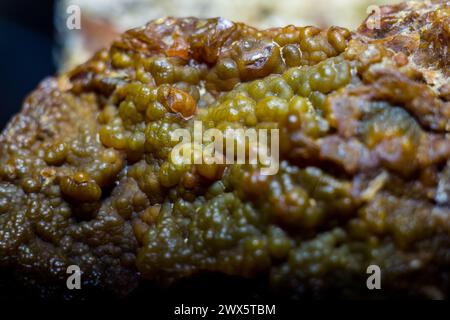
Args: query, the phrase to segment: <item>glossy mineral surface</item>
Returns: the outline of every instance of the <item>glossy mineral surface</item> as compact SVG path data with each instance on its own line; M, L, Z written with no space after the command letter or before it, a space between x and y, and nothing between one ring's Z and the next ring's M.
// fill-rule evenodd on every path
M384 294L406 294L431 298L445 298L450 292L450 138L450 86L449 79L450 7L445 1L411 2L382 9L381 29L371 30L364 24L356 33L340 28L289 27L262 30L220 19L160 19L124 34L111 48L98 52L90 61L61 76L47 79L26 99L22 112L14 118L0 137L0 269L13 274L16 280L47 293L65 286L67 266L78 265L83 272L83 285L126 296L144 281L164 286L196 275L211 272L240 277L261 279L272 289L290 297L370 294L366 287L366 268L374 263L382 268ZM168 156L177 142L170 141L171 133L178 128L192 129L196 119L209 128L278 128L280 132L280 171L274 176L263 176L255 165L175 165Z

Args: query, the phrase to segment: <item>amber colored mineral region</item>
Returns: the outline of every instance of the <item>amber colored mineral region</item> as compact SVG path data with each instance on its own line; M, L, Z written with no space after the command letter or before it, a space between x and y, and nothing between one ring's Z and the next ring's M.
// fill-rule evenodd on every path
M442 299L450 295L450 70L450 4L446 1L414 1L381 8L380 28L369 28L366 22L354 33L342 28L288 27L262 30L222 19L164 18L123 34L110 48L98 52L92 59L67 73L45 80L25 101L21 113L14 117L0 137L0 270L13 275L13 281L35 287L46 293L66 286L67 266L76 265L83 271L82 285L126 296L143 283L165 286L197 275L211 273L263 280L272 291L292 297L372 294L366 289L367 266L378 265L382 271L382 296L399 295ZM193 129L194 121L201 121L206 129L278 128L280 133L280 166L277 175L262 176L259 165L175 164L169 154L178 142L171 139L171 133L180 128Z

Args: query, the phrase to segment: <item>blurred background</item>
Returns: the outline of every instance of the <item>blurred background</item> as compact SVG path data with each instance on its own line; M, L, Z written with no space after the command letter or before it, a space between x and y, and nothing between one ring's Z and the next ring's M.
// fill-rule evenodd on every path
M55 42L54 23L53 25L54 7L52 0L0 0L0 116L0 128L3 128L5 124L13 114L18 112L23 98L45 77L52 74L56 71L53 54L53 46Z
M0 129L4 126L14 113L19 112L23 99L44 78L83 62L94 52L100 48L109 44L119 33L131 28L145 24L149 20L166 16L186 16L209 17L221 16L228 19L247 23L257 27L271 27L291 24L300 25L314 25L322 27L337 25L353 29L357 27L367 15L367 8L371 5L393 4L401 0L0 0L0 97ZM67 10L73 4L80 8L81 29L68 30L66 22L69 16Z

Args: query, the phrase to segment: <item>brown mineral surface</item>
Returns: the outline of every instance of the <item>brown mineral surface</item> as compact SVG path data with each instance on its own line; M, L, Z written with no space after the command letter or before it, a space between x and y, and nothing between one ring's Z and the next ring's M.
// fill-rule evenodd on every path
M355 33L335 26L328 29L290 26L263 30L221 19L167 18L150 22L147 26L126 32L111 47L98 52L91 60L64 74L44 80L25 100L21 113L14 117L0 137L0 270L13 275L12 280L46 295L65 287L68 265L78 265L83 272L82 285L122 296L130 294L144 282L164 287L201 274L211 273L262 281L272 290L291 297L368 294L365 271L369 265L379 265L383 275L383 292L386 296L399 294L430 298L446 298L450 292L450 89L449 77L450 5L447 1L414 1L382 8L380 29L370 30L365 22ZM280 132L280 168L276 175L262 176L258 165L175 164L169 155L176 144L170 134L181 127L193 131L194 121L201 121L205 127L219 129L278 128Z

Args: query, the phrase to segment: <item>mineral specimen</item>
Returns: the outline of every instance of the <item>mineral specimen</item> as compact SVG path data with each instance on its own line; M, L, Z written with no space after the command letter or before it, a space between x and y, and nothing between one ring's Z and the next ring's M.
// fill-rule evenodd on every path
M258 278L278 293L291 297L370 296L365 280L368 265L379 265L383 275L383 296L400 295L433 298L448 297L450 282L450 87L449 78L450 6L447 1L414 1L382 8L380 29L369 29L365 23L355 33L335 26L325 30L293 26L262 30L222 19L166 18L150 22L147 26L128 31L108 49L98 52L90 61L66 73L46 80L25 101L22 112L13 119L0 137L0 268L18 282L37 288L44 295L64 289L67 266L76 265L83 271L82 286L126 296L144 282L166 285L201 274L215 273L246 278ZM171 132L179 128L191 129L195 120L210 128L278 128L280 132L280 170L275 176L262 176L256 165L175 165L169 155L176 143L170 139Z

